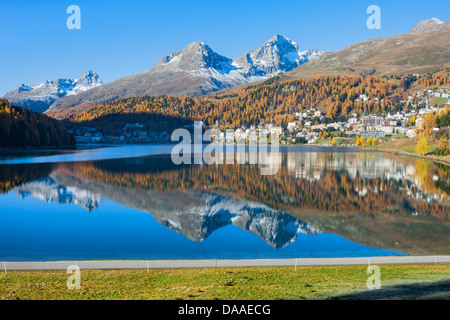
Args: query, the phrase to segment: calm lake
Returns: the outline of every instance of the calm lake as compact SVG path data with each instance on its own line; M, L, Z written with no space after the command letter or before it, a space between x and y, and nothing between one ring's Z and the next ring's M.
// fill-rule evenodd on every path
M121 146L80 150L32 152L0 155L0 261L112 259L213 259L387 256L392 255L450 255L450 167L418 159L374 152L359 152L349 149L302 147L283 148L274 161L280 166L275 175L261 175L261 165L251 163L252 153L235 154L242 163L175 165L170 156L171 146Z

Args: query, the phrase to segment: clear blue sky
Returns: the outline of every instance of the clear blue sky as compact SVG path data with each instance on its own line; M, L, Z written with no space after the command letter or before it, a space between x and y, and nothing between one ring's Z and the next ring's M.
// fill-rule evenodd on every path
M415 0L344 0L340 1L264 0L237 0L217 1L195 0L150 1L78 0L29 1L21 0L0 0L0 96L22 84L33 84L47 79L74 78L92 68L106 83L121 77L148 70L162 57L194 41L202 40L218 53L232 58L257 47L277 33L285 35L299 44L302 49L317 48L327 51L339 50L353 43L373 38L393 35L409 31L413 25L423 19L435 17L445 21L450 19L450 0L419 1ZM375 4L381 8L382 30L370 30L366 28L367 6ZM67 7L74 4L81 8L81 30L70 30L66 28Z

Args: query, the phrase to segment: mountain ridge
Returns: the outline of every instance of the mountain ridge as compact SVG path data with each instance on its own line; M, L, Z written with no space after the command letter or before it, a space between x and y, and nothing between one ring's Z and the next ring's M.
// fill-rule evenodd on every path
M287 80L328 75L371 75L384 76L390 74L423 74L437 70L450 64L450 21L443 22L435 17L427 20L423 20L416 24L409 32L399 34L395 36L371 39L353 44L339 51L325 53L307 65L302 65L282 75L280 80Z
M415 25L413 27L409 32L409 33L420 32L426 32L438 30L443 29L446 27L446 23L450 23L449 21L445 22L439 19L435 18L431 18L429 19L424 19Z
M43 112L49 108L55 101L63 97L77 94L98 86L102 85L103 83L98 74L90 70L75 79L64 78L53 80L46 80L39 83L30 85L22 84L15 89L5 94L4 98L11 102L12 104L38 112Z

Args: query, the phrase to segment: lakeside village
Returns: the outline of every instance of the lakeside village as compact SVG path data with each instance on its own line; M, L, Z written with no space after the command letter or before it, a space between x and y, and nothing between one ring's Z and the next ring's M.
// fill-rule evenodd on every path
M424 125L425 115L429 113L440 114L450 109L450 91L441 89L437 90L427 90L423 92L416 92L416 96L422 102L415 104L411 103L414 97L410 96L405 100L399 101L397 111L375 115L365 112L360 115L352 113L347 116L340 116L334 120L327 118L324 113L319 110L312 108L305 112L295 112L295 120L283 126L263 122L256 126L238 128L235 132L235 136L248 140L251 131L265 130L270 134L279 134L281 145L313 144L318 145L337 145L356 146L359 138L371 139L374 143L405 137L414 138L418 129ZM135 143L171 143L171 132L164 131L160 132L154 132L147 130L142 122L132 124L126 124L120 136L112 136L104 135L92 127L77 127L71 131L79 144L112 143L116 144ZM225 134L217 122L213 127L217 129L219 133L211 138L216 142L225 142ZM364 95L360 95L356 100L371 101ZM431 106L430 99L434 99L434 107ZM373 102L378 102L376 96ZM436 127L435 132L440 130Z

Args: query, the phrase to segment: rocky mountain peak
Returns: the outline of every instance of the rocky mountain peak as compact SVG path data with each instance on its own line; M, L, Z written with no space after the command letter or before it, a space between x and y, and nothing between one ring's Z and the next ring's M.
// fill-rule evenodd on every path
M252 75L273 75L290 71L304 63L309 61L317 57L323 53L323 51L315 49L310 49L303 52L299 50L299 46L293 41L283 35L276 34L261 46L235 59L234 60L235 64L242 67L248 73Z
M89 70L74 81L76 82L80 85L89 86L89 87L93 87L104 84L98 75L98 74L91 70Z
M58 99L70 95L74 95L99 86L103 84L103 83L98 74L90 70L76 79L63 78L54 80L48 80L35 84L30 85L22 84L12 91L7 93L4 98L8 100L13 104L39 112L43 112Z
M269 39L265 44L278 43L282 43L289 44L297 46L297 44L296 43L285 36L280 34L276 34L276 35Z
M212 69L220 70L229 69L231 64L232 60L218 54L211 49L208 45L201 41L193 42L182 49L176 51L163 58L155 65L154 69L160 69L176 71L182 70L189 71L199 71L203 69L214 68Z
M410 31L410 33L421 32L427 32L439 30L445 28L446 24L447 23L445 23L439 19L435 18L430 18L432 19L425 19L416 24Z
M68 94L54 102L46 111L48 115L59 118L59 113L70 108L70 113L64 113L64 117L77 112L78 107L87 103L100 103L128 96L147 95L158 96L163 95L186 96L199 96L241 84L262 80L293 69L298 66L313 59L324 52L317 50L308 50L304 52L299 51L297 44L284 36L277 34L260 47L235 59L228 58L217 53L203 41L198 41L190 43L183 48L169 54L158 61L151 70L128 76L98 87L76 94Z

